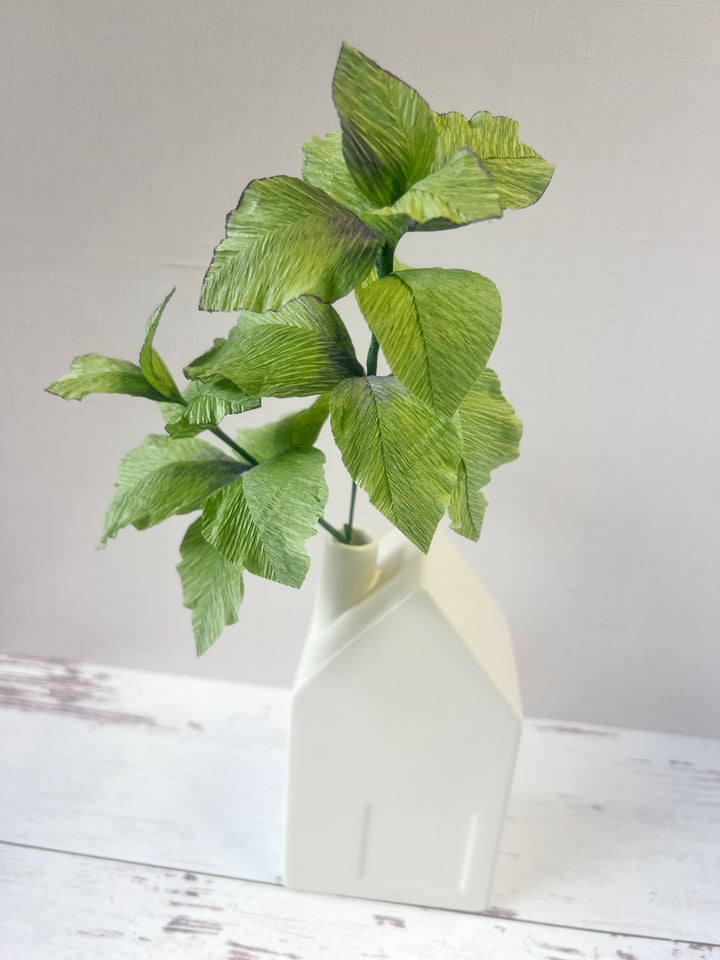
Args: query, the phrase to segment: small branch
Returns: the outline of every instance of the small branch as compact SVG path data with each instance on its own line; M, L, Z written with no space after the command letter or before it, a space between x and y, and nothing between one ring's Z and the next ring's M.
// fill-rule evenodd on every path
M241 447L218 426L210 428L211 432L220 439L224 441L227 445L248 462L251 466L255 466L259 464L259 461Z

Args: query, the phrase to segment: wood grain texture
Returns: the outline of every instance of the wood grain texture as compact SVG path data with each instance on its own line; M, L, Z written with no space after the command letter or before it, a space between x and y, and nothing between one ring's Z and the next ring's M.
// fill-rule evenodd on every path
M273 960L351 960L380 957L396 960L671 960L718 960L720 949L711 945L638 938L400 905L385 905L349 898L296 893L277 886L198 875L194 873L120 863L0 844L0 899L5 920L0 937L3 960L133 960L145 956L157 960Z
M30 658L0 657L0 841L272 884L280 883L288 691ZM538 720L527 721L496 873L491 914L496 918L705 943L720 943L720 741ZM396 916L397 907L378 904L368 907L380 916Z

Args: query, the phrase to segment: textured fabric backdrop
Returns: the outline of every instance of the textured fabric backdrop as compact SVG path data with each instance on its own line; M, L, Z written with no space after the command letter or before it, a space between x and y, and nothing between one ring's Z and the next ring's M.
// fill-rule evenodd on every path
M2 408L4 413L1 649L285 685L290 683L312 597L312 577L301 593L249 578L240 621L198 662L175 568L184 518L142 534L127 530L103 553L94 552L119 457L160 424L144 402L99 396L71 405L42 393L77 354L94 351L131 359L137 353L146 318L174 283L179 288L157 343L175 372L228 327L228 319L195 311L201 278L225 220L248 179L280 173L298 174L303 140L337 127L329 85L342 38L418 88L436 110L489 111L518 118L523 139L557 164L556 178L539 206L451 233L407 237L398 252L406 263L471 268L495 279L504 300L504 326L492 364L526 426L520 461L497 472L487 492L490 505L481 542L460 547L501 604L513 630L526 709L531 714L719 736L718 445L718 134L720 6L712 0L507 0L452 2L244 2L220 0L1 0L0 9L2 95ZM350 487L335 457L330 463L331 517L344 516ZM362 338L357 312L350 301L340 307L353 330ZM382 529L363 502L359 518Z

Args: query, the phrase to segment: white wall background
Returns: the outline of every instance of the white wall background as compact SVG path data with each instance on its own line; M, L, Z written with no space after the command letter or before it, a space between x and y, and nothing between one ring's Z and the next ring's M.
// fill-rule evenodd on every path
M720 736L718 388L720 7L714 0L487 0L351 3L211 0L0 0L0 71L2 75L2 409L4 413L0 649L278 684L290 683L311 601L313 576L301 593L250 578L240 623L198 662L174 567L186 517L143 534L127 530L103 553L93 552L120 457L161 425L150 403L104 396L69 405L42 392L79 354L94 351L135 359L149 314L174 283L179 289L157 343L176 373L232 321L195 311L202 274L242 189L252 177L299 172L303 139L337 127L329 85L343 38L419 89L436 110L488 110L520 119L522 138L558 165L554 181L539 206L457 232L405 238L398 253L407 263L472 268L495 279L504 298L504 328L492 364L526 425L522 458L495 474L483 538L461 548L505 609L514 634L525 704L530 714ZM345 513L349 484L333 461L331 517ZM340 308L366 348L352 302ZM376 526L367 507L360 518Z

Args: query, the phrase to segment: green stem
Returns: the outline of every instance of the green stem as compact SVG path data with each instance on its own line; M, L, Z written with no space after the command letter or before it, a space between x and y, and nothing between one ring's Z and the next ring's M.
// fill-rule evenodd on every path
M353 480L351 494L349 517L348 521L345 525L344 530L348 543L350 543L352 539L354 514L357 490L357 485Z
M377 256L376 267L378 279L382 279L393 272L395 248L387 243ZM379 343L376 336L372 334L366 361L366 376L376 376L379 353ZM354 512L357 489L357 485L354 481L352 484L349 520L344 526L347 542L350 543L352 539Z
M218 426L210 428L211 432L220 439L222 440L238 454L246 460L251 466L255 466L259 464L259 461L241 447Z
M349 539L347 539L335 528L322 517L317 520L319 524L337 540L341 543L345 544L349 543Z

